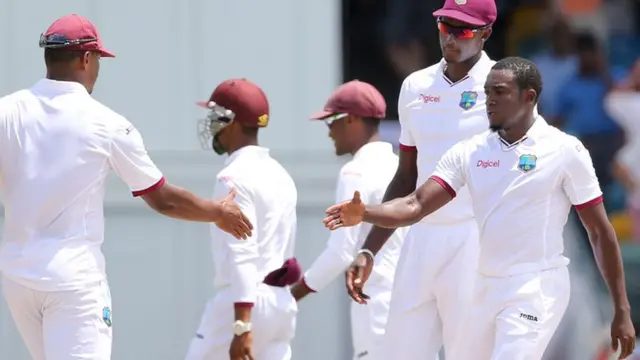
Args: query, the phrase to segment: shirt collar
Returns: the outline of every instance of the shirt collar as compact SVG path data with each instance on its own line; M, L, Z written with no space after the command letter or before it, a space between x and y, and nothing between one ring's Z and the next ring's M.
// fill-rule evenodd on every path
M518 140L512 143L507 143L496 131L495 135L505 150L509 150L514 148L518 145L529 139L535 140L542 135L549 126L545 119L541 115L536 115L536 119L532 125L524 136Z
M382 153L387 152L393 152L393 147L390 143L382 141L375 141L366 144L356 151L354 155L354 160L360 158Z
M51 94L76 93L81 93L88 94L87 89L81 84L76 82L66 81L60 81L44 78L36 83L32 88L32 90L39 92Z
M248 145L250 146L245 146L235 151L231 154L228 157L225 161L225 166L231 163L240 157L249 155L253 154L258 156L269 155L269 149L262 147L254 145Z
M469 77L478 82L484 83L486 80L488 72L492 65L491 60L485 51L481 51L481 55L480 58L473 67L469 70L468 74L456 83L456 84ZM444 72L446 68L446 62L443 57L440 62L439 73L448 80L445 75Z
M487 75L492 66L491 64L491 60L487 54L482 50L481 56L477 63L470 69L468 75L475 80L484 83L486 81Z

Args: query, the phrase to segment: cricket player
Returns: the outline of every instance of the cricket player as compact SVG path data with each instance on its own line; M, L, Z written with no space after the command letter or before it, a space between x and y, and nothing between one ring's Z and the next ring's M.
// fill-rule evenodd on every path
M534 64L527 60L513 57L504 59L495 64L486 81L485 90L490 130L455 145L445 154L428 180L408 196L373 206L365 206L357 191L352 199L328 209L325 224L332 229L354 225L362 221L389 228L413 224L435 212L456 197L463 185L469 189L480 234L480 253L477 277L474 284L473 307L466 324L470 331L466 341L464 358L478 360L540 360L567 307L570 291L568 260L563 254L563 231L571 206L575 207L588 233L603 277L610 291L616 312L610 329L613 349L621 348L621 359L631 354L635 346L635 332L631 321L620 251L614 230L608 220L602 201L602 194L589 153L579 140L549 125L534 109L542 89L540 73ZM359 299L363 296L361 284L371 273L371 259L347 274L350 294ZM362 256L371 257L366 246ZM419 353L411 359L424 359ZM417 277L415 287L421 286Z
M339 174L336 192L336 202L349 200L355 190L361 189L361 196L369 203L381 204L384 193L398 166L398 159L389 143L380 141L378 130L380 120L386 117L386 101L374 86L355 80L342 85L334 92L326 103L323 111L312 117L317 120L323 120L329 128L329 135L334 142L336 155L353 154L353 159L343 166ZM373 350L383 334L387 318L395 269L406 230L400 228L394 232L390 240L376 256L376 261L371 279L367 284L366 291L370 298L366 306L352 302L351 313L352 338L354 349L354 359L371 359ZM371 227L368 223L332 232L325 250L315 261L304 277L291 289L294 296L298 301L312 292L320 291L347 268L362 244Z
M218 154L229 154L224 167L218 174L214 192L216 197L233 189L237 191L235 200L256 228L247 241L239 242L216 228L212 228L212 239L215 268L215 295L207 304L199 327L186 356L186 360L286 360L291 359L290 343L294 335L297 304L288 286L294 284L301 276L301 270L293 255L296 230L296 214L297 192L295 184L288 173L269 153L269 149L258 145L258 130L267 126L269 121L269 107L267 97L259 87L245 79L230 79L220 84L214 91L208 102L198 103L209 110L207 118L202 121L201 139Z
M91 97L102 57L115 57L103 45L97 30L87 19L78 15L69 15L55 21L40 38L47 70L46 77L30 88L13 93L0 99L0 186L4 196L5 217L3 240L0 246L0 268L3 292L10 312L33 360L59 360L80 359L107 360L111 358L112 326L111 298L105 272L105 260L101 250L104 237L103 202L107 175L113 170L129 187L134 197L141 197L151 208L164 215L179 219L212 223L239 238L251 236L251 224L233 201L233 192L224 195L222 202L201 199L186 190L169 184L148 156L141 135L128 120Z
M431 174L442 155L457 142L485 131L488 125L483 88L487 76L494 63L483 50L497 16L495 0L446 0L443 7L435 12L443 58L439 63L411 74L404 81L400 91L398 109L401 128L399 167L384 196L385 201L408 195ZM436 359L443 344L447 360L469 360L458 356L455 352L466 346L464 334L468 320L465 311L469 308L478 255L478 232L468 191L464 188L457 198L441 210L412 227L405 240L397 266L385 335L381 343L382 359ZM374 226L366 239L365 246L375 257L394 230ZM356 262L368 261L367 255L356 257Z

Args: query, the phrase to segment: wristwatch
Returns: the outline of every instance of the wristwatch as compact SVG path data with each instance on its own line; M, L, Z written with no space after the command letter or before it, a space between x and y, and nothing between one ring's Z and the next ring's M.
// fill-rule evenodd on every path
M240 320L236 320L233 325L233 329L234 335L238 336L242 335L247 332L250 332L252 329L252 325L250 322L246 322L246 323Z

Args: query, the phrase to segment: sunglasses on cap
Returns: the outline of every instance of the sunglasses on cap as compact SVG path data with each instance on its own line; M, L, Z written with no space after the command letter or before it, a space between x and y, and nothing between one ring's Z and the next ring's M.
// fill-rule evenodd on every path
M57 34L53 34L46 36L43 34L41 34L39 42L39 48L49 48L51 49L62 48L74 45L78 45L97 41L99 39L95 38L76 39L72 40L68 39L65 35Z
M338 120L348 117L348 114L346 113L339 113L327 117L323 119L323 120L327 126L331 126L332 123Z
M438 28L441 34L446 35L451 35L459 39L469 39L474 38L475 34L488 28L490 26L488 25L479 28L459 27L453 26L443 22L441 18L437 18L437 24Z

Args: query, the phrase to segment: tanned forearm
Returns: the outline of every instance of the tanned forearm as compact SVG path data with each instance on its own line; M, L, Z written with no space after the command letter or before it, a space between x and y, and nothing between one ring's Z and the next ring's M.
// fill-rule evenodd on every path
M387 228L394 228L408 226L416 223L428 215L438 210L452 200L452 196L444 187L430 178L410 195L374 206L366 206L363 221Z
M250 322L251 320L251 313L252 307L250 306L246 306L246 304L236 304L234 306L235 320L239 320L245 322Z
M169 184L165 184L159 189L147 195L143 196L144 200L156 211L166 216L182 220L202 222L214 222L218 220L220 216L221 206L217 201L201 199L187 190L177 186Z
M422 217L421 207L416 198L415 194L413 193L408 196L392 200L378 205L366 206L363 221L373 224L379 227L390 229L411 225L419 221Z
M412 193L416 189L417 174L412 174L404 175L400 173L397 173L389 185L383 199L384 202L404 197ZM388 227L374 226L368 235L362 248L369 250L376 254L391 236L396 229L392 227Z
M593 231L589 233L589 238L593 248L598 267L611 294L616 311L630 311L630 306L626 290L624 273L621 253L613 226L609 226L606 230L599 233Z

